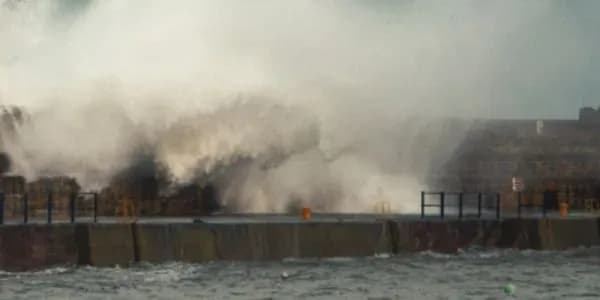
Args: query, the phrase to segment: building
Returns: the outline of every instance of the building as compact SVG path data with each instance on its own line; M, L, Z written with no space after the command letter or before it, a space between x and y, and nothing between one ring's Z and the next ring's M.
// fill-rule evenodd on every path
M525 189L522 195L524 202L541 203L544 192L556 192L559 200L569 200L573 205L582 206L585 199L600 199L600 134L600 109L582 108L578 120L497 120L475 121L467 132L466 137L439 173L431 174L429 178L431 186L443 190L466 191L500 192L504 199L514 199L512 188L512 178L516 177L521 178L525 185ZM511 201L503 201L510 206Z

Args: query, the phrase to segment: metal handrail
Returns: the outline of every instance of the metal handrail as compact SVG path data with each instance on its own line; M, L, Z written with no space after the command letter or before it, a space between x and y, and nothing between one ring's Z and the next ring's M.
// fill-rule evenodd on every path
M448 195L454 195L458 196L458 218L463 220L464 214L464 196L467 194L477 194L477 208L478 210L477 217L481 219L482 217L482 205L483 193L479 192L475 193L455 192L433 192L421 191L421 219L425 219L425 208L430 207L440 207L440 218L444 219L446 215L445 211L447 202L445 197ZM495 207L496 211L496 219L500 219L500 207L501 198L500 193L496 193L496 203ZM435 204L427 203L425 197L427 195L439 195L439 204Z
M98 193L90 192L85 192L81 193L74 193L70 195L69 202L69 218L71 223L75 223L76 219L77 205L76 205L78 197L83 196L93 196L93 222L97 224L98 218ZM51 225L53 221L54 202L53 204L53 193L47 193L46 204L46 222ZM20 195L23 202L23 224L29 224L29 197L28 193L24 193ZM5 204L6 194L0 191L0 225L4 224L5 208Z

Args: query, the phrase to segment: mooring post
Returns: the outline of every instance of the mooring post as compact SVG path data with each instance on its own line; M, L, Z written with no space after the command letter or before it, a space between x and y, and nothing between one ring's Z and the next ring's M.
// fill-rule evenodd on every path
M93 193L93 202L94 208L93 206L94 214L94 223L97 223L98 201L98 195L97 193Z
M4 205L5 195L4 193L0 193L0 225L4 224Z
M28 222L28 202L28 195L26 192L23 196L23 220L24 224L27 224Z
M500 214L501 204L500 206L501 201L501 197L500 193L497 193L496 196L496 219L500 220Z
M445 210L444 212L445 206L445 194L446 193L442 192L440 194L440 213L441 219L444 219L445 215Z
M461 191L458 196L459 198L459 219L462 219L463 217L463 194Z
M521 201L521 192L517 192L517 199L518 213L518 217L521 218L521 210L522 206Z
M73 192L70 196L70 215L71 223L75 223L75 219L76 201L76 194L74 193Z
M49 192L47 198L47 223L50 224L52 223L52 192Z
M424 219L425 215L425 193L423 190L421 193L421 219Z
M482 216L482 194L480 191L478 194L478 218L481 218Z

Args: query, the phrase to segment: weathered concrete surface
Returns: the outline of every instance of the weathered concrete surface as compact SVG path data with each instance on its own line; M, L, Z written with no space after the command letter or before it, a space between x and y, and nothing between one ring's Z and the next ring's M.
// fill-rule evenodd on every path
M133 226L136 250L136 260L154 263L166 262L175 260L175 240L172 234L169 224L137 224Z
M458 250L474 246L479 246L490 247L494 245L499 233L498 222L492 221L469 220L461 221L457 220L447 221L397 221L392 224L395 228L393 240L395 240L397 252L403 252L407 251L412 252L429 250L441 252L452 253Z
M11 226L0 226L0 269L10 271L20 271L56 265L75 265L78 261L78 251L76 243L74 226L68 225L15 225Z
M502 248L527 249L541 249L539 230L539 219L507 219L502 221L501 226L501 233L499 239L496 244L497 247Z
M410 252L427 250L452 253L460 249L471 247L528 249L545 250L558 250L582 246L587 247L600 245L599 219L593 218L575 218L557 219L549 218L547 219L508 219L500 221L484 220L452 221L396 221L392 222L393 229L392 238L395 242L395 252L409 251Z
M305 223L282 223L226 224L211 225L215 233L217 257L223 260L256 260L279 259L290 257L315 257L354 256L367 256L379 253L392 253L392 247L387 222L359 223L319 223L307 222Z
M214 233L207 226L200 224L138 224L134 226L134 231L136 250L136 256L139 261L157 263L173 261L181 261L198 263L216 260L217 258L215 247Z
M79 263L84 265L105 266L116 266L114 265L126 266L130 265L136 261L135 252L134 238L131 224L80 224L78 230L78 240L79 248L81 253ZM164 247L164 245L157 245L157 247Z
M339 256L343 257L362 256L370 256L383 253L393 253L393 247L390 233L390 229L387 222L378 222L360 223L355 222L351 223L306 223L302 224L297 227L298 241L298 257L332 257Z
M216 250L218 259L225 260L254 260L277 259L288 257L298 257L298 224L257 223L255 224L228 224L210 225L215 234Z
M174 255L176 260L195 263L199 263L217 260L215 236L213 232L207 226L200 224L170 224L171 234L175 242L174 247Z
M477 246L481 247L555 250L583 246L600 246L600 221L596 218L540 219L470 220L396 220L295 222L203 223L171 224L167 223L117 224L92 224L16 225L0 226L0 269L17 271L59 265L65 265L126 266L136 262L162 263L172 261L181 261L199 263L217 260L277 260L290 257L311 257L315 258L371 256L375 254L413 252L427 250L452 253L460 249Z
M539 220L538 228L540 239L540 248L546 250L559 250L582 246L587 247L600 245L600 233L598 229L598 219L594 218L588 218L574 219L568 218L566 219L545 219Z

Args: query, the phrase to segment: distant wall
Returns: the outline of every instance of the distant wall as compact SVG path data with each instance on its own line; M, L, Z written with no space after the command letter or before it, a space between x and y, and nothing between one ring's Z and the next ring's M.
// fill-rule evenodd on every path
M398 254L430 250L451 253L471 247L557 250L582 246L600 246L599 218L579 218L575 219L508 219L500 221L482 220L447 221L435 220L387 220L368 222L249 223L231 224L96 224L12 225L0 226L0 270L19 271L59 265L127 266L137 262L160 263L174 261L200 263L219 260L277 260L290 257L360 257L386 253Z

